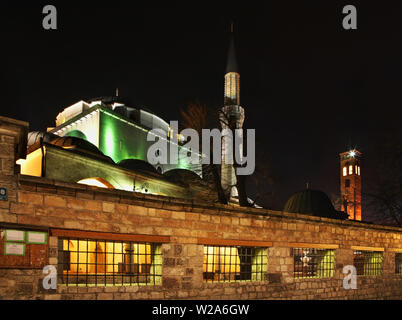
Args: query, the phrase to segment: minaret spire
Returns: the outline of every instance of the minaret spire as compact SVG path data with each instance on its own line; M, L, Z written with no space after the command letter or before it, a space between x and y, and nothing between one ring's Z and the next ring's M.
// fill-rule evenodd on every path
M229 47L227 64L226 73L234 72L239 73L238 67L237 64L236 53L235 48L234 25L232 21L231 27L230 42Z
M233 130L242 128L244 120L244 110L240 105L240 76L237 64L235 51L234 26L232 21L227 64L224 88L224 104L220 114L220 121L223 130L228 129ZM222 140L222 151L221 174L221 184L224 191L229 198L233 200L239 195L236 186L237 180L233 163L233 136L224 133ZM242 153L242 145L239 146L241 156Z
M227 64L225 78L225 95L224 93L225 101L225 105L240 105L240 76L237 63L235 48L234 30L234 26L233 21L231 25L231 30L229 46Z

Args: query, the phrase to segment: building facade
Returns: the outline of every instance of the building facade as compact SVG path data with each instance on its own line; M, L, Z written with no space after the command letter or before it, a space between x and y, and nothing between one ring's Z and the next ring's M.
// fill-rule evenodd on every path
M255 299L402 299L402 229L348 220L326 218L302 214L217 204L201 201L104 188L20 174L16 161L25 157L28 129L28 123L0 117L0 186L1 190L0 211L1 242L0 247L0 299ZM357 287L353 289L344 286L344 267L355 266L357 274ZM52 280L56 278L56 288L52 287Z

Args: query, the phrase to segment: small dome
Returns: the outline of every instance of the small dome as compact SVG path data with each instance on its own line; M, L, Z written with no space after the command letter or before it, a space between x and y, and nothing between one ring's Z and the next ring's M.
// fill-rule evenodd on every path
M139 159L126 159L119 162L118 165L132 171L136 171L151 172L155 174L159 174L157 170L156 170L154 166L147 162Z
M103 154L96 146L89 142L83 139L77 137L67 136L62 137L58 137L54 139L49 142L50 144L64 148L69 150L82 152L87 154L91 154L109 162L114 163L114 161L109 157Z
M329 198L323 191L314 190L307 189L296 193L290 197L286 203L283 212L295 213L304 214L323 217L339 219L345 219L348 217L346 213L338 211L336 211Z
M184 169L173 169L168 171L163 175L170 181L176 183L180 183L184 185L190 185L188 184L195 185L193 184L199 185L203 185L205 184L198 174L190 170Z

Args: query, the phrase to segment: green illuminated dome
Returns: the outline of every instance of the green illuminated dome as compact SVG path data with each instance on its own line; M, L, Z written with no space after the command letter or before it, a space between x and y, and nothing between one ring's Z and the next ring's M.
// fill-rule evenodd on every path
M310 215L324 217L338 219L346 219L348 215L343 212L336 211L329 198L324 192L316 190L306 189L306 190L298 192L291 196L286 203L283 212L296 213Z

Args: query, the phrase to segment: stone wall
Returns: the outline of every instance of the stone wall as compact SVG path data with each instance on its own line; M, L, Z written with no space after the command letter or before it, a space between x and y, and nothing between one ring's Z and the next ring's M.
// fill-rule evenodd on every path
M183 299L189 298L214 299L357 299L402 298L402 275L395 275L394 249L402 248L402 229L371 225L349 221L342 221L257 209L244 209L225 206L210 206L156 196L134 195L128 192L112 190L100 190L93 187L62 183L33 177L19 176L16 199L9 200L9 212L2 212L1 221L23 226L44 226L52 228L127 234L169 236L169 242L162 245L163 261L162 286L104 287L60 287L54 292L47 292L41 287L42 270L16 269L0 269L0 297L10 299ZM200 239L209 239L217 244L244 241L251 243L267 242L272 244L268 249L268 265L269 281L254 282L208 283L203 282L203 246ZM290 247L313 245L336 246L336 271L334 278L297 280L293 278L293 260ZM346 290L341 286L344 275L342 271L343 265L353 265L353 246L383 248L385 257L383 276L358 276L358 290ZM49 264L57 265L57 237L51 236L49 240Z
M58 286L57 290L44 290L41 284L43 278L42 269L22 268L0 268L0 299L402 299L402 275L395 275L395 253L402 248L402 229L398 228L372 225L353 221L341 221L275 211L200 203L193 201L104 189L14 174L15 170L10 163L14 163L19 154L14 154L12 145L18 140L18 135L12 136L0 131L1 148L0 155L2 166L0 186L10 187L8 201L0 201L0 223L2 228L43 228L49 231L48 263L55 266L58 262L57 249L58 238L52 230L76 230L117 235L162 236L169 239L162 244L163 263L162 274L162 285L152 286L74 287ZM203 278L203 246L207 243L220 245L265 244L268 248L268 281L248 282L204 283ZM291 247L330 247L335 249L336 259L336 268L334 277L327 279L294 279ZM342 284L344 277L342 270L344 265L353 265L353 251L355 247L373 248L384 252L383 274L378 276L358 276L357 290L344 290Z

